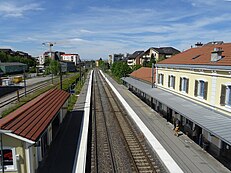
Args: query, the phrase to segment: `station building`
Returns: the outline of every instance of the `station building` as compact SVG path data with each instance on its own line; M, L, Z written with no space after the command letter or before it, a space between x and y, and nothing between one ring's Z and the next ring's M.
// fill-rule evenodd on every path
M38 167L41 162L46 156L50 146L56 135L62 122L64 119L67 112L69 93L62 90L56 89L51 89L29 102L24 105L0 120L0 131L3 154L3 163L5 172L16 173L34 173L37 171Z
M142 68L134 72L128 77L122 78L123 81L127 88L142 99L162 116L170 123L174 124L179 121L181 130L191 138L198 144L223 163L227 167L231 170L231 43L215 42L214 42L192 48L171 57L160 62L156 65L155 73L152 75L152 69ZM154 77L154 88L152 84L152 76Z

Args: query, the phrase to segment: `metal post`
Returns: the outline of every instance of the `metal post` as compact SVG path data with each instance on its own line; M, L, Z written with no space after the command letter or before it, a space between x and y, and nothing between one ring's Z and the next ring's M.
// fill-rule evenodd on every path
M19 97L19 90L17 90L17 100L18 102L20 98Z
M80 84L82 84L82 77L81 66L81 62L80 64Z
M60 88L62 91L62 67L60 62Z
M27 95L26 92L26 79L25 68L24 71L24 95L26 96Z
M3 146L2 133L0 134L1 140L1 161L2 173L4 173L4 159L3 150Z
M154 63L152 63L152 77L151 75L152 79L152 89L154 86Z

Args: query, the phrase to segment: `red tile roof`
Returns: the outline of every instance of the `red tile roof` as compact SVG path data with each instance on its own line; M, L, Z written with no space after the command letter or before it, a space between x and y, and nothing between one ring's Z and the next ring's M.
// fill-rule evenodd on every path
M199 47L189 49L183 52L173 56L169 58L159 62L158 64L177 64L196 65L213 65L226 66L230 66L231 64L231 43L224 43L222 44L212 44L206 45ZM216 62L211 62L211 52L213 52L214 48L220 48L223 50L222 55L223 58Z
M15 134L33 141L37 141L41 135L46 129L60 109L66 101L68 98L70 94L62 90L54 89L53 89L46 92L29 102L24 105L0 120L0 128L4 130L11 130L13 134Z
M146 81L150 83L152 82L152 68L146 67L142 67L137 70L131 73L130 76L135 78L140 79L144 81ZM155 80L155 71L154 73L154 82Z

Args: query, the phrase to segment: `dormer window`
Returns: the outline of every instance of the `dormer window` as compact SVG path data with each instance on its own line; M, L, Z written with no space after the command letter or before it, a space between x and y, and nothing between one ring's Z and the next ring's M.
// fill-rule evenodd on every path
M221 47L215 47L213 51L211 53L211 62L216 62L220 60L221 58L222 60L222 53L223 51Z

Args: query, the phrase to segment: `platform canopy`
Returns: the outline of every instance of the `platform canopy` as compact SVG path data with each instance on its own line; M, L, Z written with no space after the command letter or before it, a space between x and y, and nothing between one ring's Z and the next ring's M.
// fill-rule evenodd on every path
M0 129L2 130L6 130L10 131L12 135L15 135L22 138L23 139L27 139L31 141L37 141L43 133L48 127L48 126L52 121L63 106L69 97L70 94L62 90L56 89L51 89L34 99L19 108L5 117L1 119L0 120Z
M198 125L212 134L218 137L228 144L231 145L231 118L226 115L223 114L214 110L212 110L202 105L198 104L169 92L162 90L158 88L153 88L152 89L151 84L145 83L143 82L130 77L129 77L122 78L123 81L131 85L155 99L177 112Z

